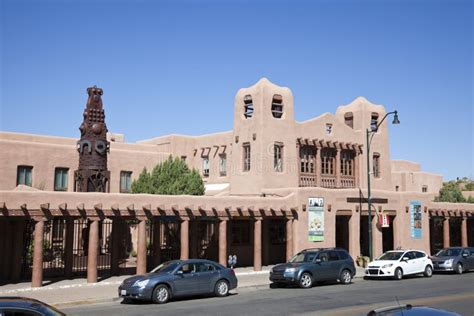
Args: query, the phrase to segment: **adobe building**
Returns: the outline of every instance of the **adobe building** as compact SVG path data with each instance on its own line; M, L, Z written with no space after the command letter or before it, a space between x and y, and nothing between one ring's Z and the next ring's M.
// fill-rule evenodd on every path
M95 87L87 91L100 106L91 119L86 106L85 121L96 135L81 130L81 139L0 132L0 169L2 178L0 188L0 284L32 279L33 287L41 286L45 278L87 276L89 282L96 282L100 276L127 273L142 273L166 260L191 257L208 258L226 265L227 256L237 254L239 266L252 266L259 271L262 266L283 262L302 249L313 247L344 247L355 258L369 253L368 232L367 129L373 137L370 148L372 254L377 257L384 251L397 248L416 248L432 253L445 246L474 245L474 205L432 202L442 185L442 176L421 171L420 165L412 162L392 160L390 156L388 128L391 116L380 125L387 112L383 106L373 104L361 97L348 104L337 108L335 114L325 113L304 122L295 122L293 96L290 89L278 86L263 78L254 85L237 91L234 102L234 125L231 131L201 136L169 135L127 144L123 135L107 133L100 89ZM145 167L149 170L172 155L184 160L190 168L199 169L206 186L205 196L167 196L130 193L132 183ZM101 190L78 190L78 171L93 169L88 175L101 173ZM80 155L97 155L91 165L79 159Z

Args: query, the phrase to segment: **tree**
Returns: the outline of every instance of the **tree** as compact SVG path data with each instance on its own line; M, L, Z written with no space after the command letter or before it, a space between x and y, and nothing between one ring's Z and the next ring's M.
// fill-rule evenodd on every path
M450 202L454 203L465 202L466 200L462 194L461 190L456 182L452 181L448 181L450 182L445 182L440 190L439 195L439 196L435 198L435 201L446 202Z
M204 184L198 171L194 169L190 170L184 161L177 157L174 159L170 156L167 160L159 164L149 173L145 168L136 180L132 184L132 193L143 193L169 195L203 195L205 191Z

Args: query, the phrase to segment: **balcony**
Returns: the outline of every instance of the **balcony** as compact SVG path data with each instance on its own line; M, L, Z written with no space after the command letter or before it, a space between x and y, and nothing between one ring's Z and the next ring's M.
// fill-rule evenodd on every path
M315 174L305 173L301 173L300 175L299 186L302 187L316 187L317 185L316 179L317 179Z
M355 186L355 177L353 176L341 176L341 188L354 188Z
M337 186L336 180L336 176L330 175L322 175L321 178L321 187L328 188L336 188Z

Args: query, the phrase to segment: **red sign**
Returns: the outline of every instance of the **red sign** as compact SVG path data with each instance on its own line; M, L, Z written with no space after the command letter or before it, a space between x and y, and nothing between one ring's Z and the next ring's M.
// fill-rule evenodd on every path
M389 216L386 214L380 214L378 215L379 225L384 228L390 227L390 223Z

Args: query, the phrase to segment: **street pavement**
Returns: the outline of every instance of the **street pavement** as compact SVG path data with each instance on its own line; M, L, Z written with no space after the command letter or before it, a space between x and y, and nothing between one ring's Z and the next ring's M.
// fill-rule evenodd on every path
M474 315L474 272L461 275L445 274L436 274L432 278L416 277L409 277L400 281L390 280L366 280L359 278L349 285L327 284L316 286L311 289L289 288L279 288L271 289L268 285L257 287L245 287L234 290L232 295L224 298L208 297L194 297L178 299L163 305L158 305L147 302L124 303L119 300L112 302L74 306L63 306L62 310L69 315L148 315L152 314L167 315L329 315L333 316L344 315L365 315L371 310L375 308L404 304L423 305L444 309L466 315Z

